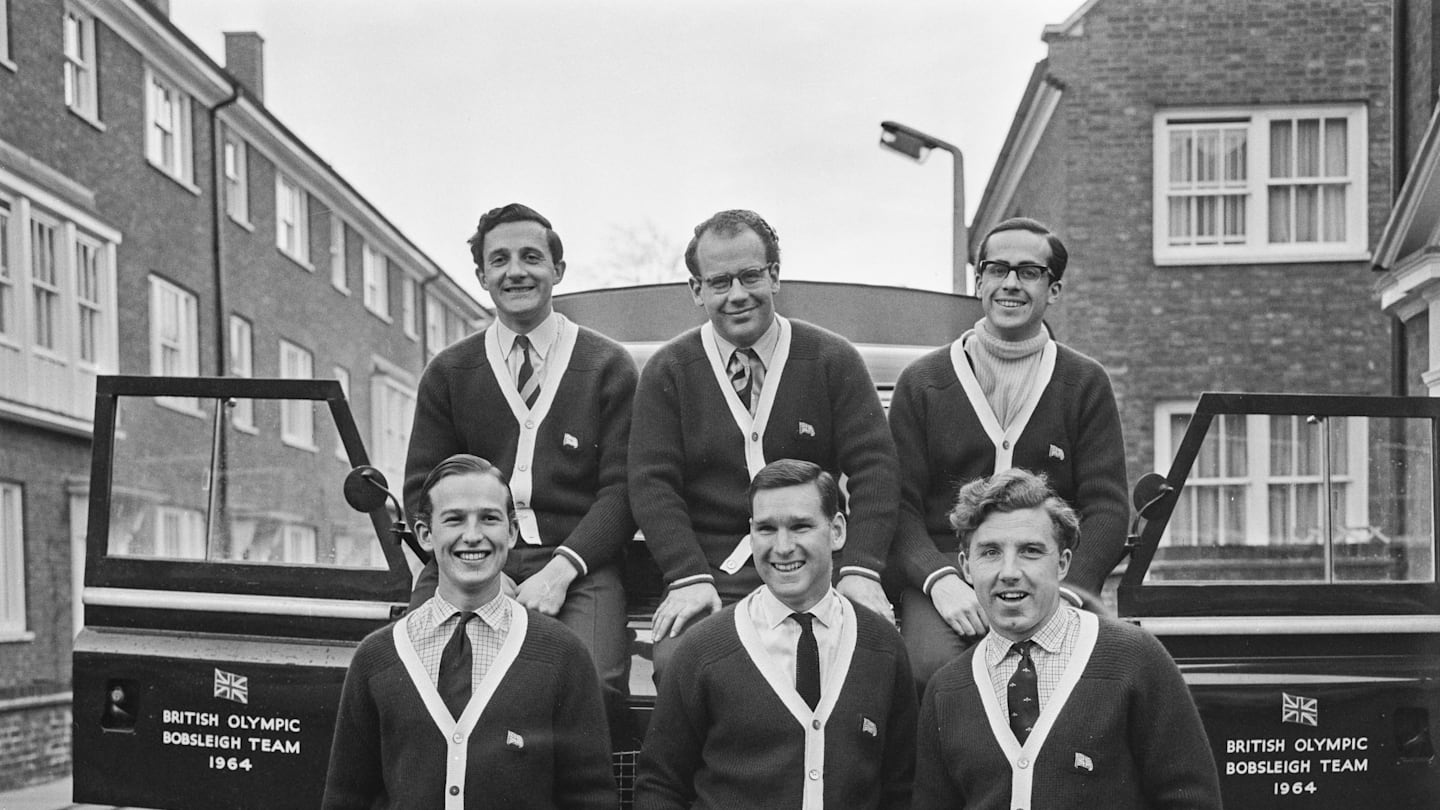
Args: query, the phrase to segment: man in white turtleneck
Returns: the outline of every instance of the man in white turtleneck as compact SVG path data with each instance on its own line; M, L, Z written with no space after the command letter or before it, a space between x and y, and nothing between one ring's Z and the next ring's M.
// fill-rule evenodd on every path
M959 484L1015 467L1046 475L1050 486L1080 515L1080 538L1066 583L1096 594L1121 556L1129 513L1123 439L1115 398L1106 372L1096 361L1052 340L1044 324L1045 312L1060 299L1068 254L1063 244L1042 222L1014 217L995 226L980 244L976 274L984 318L957 340L916 360L899 377L889 416L901 465L902 501L889 569L903 574L902 627L917 681L922 690L930 675L988 630L974 592L956 567L957 542L946 519Z

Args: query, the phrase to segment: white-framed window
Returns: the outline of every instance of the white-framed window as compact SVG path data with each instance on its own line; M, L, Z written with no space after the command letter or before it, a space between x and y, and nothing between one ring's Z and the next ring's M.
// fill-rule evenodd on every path
M350 403L353 417L354 415L354 406L351 394L351 378L348 369L343 366L337 365L333 368L335 378L339 383L346 398ZM336 431L335 454L338 459L348 464L349 458L338 431Z
M276 172L276 246L284 253L309 268L308 197L304 189L284 174Z
M13 217L9 200L0 199L0 339L15 342L19 340L18 332L19 326L16 295L17 273L14 263L15 250L12 246L11 225Z
M66 106L88 120L98 121L95 33L95 23L92 15L67 2L64 9L63 20L64 90ZM7 21L0 17L0 22Z
M16 67L11 60L9 33L9 0L0 0L0 63L14 71Z
M1322 544L1323 540L1325 475L1329 474L1331 507L1339 530L1348 532L1368 525L1367 420L1358 418L1310 420L1294 415L1230 415L1215 416L1171 518L1164 543L1171 546L1265 546ZM1191 417L1192 403L1163 403L1157 407L1155 441L1157 469L1166 469L1178 450ZM1330 459L1328 472L1323 463L1327 446Z
M199 362L198 300L194 294L156 275L150 275L150 308L151 374L159 376L199 376ZM199 403L190 398L156 397L157 403L183 412L200 415Z
M387 260L382 254L366 242L362 249L362 265L363 301L367 309L385 319L389 320L389 290Z
M1157 265L1364 259L1367 251L1367 116L1362 104L1305 107L1172 109L1156 113L1154 128L1154 255Z
M154 557L181 559L205 559L205 517L199 510L170 506L157 506L155 514L155 536Z
M408 381L379 367L371 378L371 406L372 462L391 481L402 481L416 399L414 387Z
M146 116L145 145L147 159L164 173L187 185L192 184L193 164L190 98L174 84L147 67L145 73L146 97Z
M26 632L26 590L24 556L23 492L18 484L0 481L0 638L12 638L23 637Z
M36 350L51 354L61 354L64 349L61 340L63 332L61 303L61 230L59 224L34 215L31 220L30 245L31 314L33 327L32 340Z
M282 529L283 562L296 564L303 563L315 563L317 559L317 535L314 527L300 524L285 524Z
M343 220L337 215L332 214L330 228L330 261L332 286L343 293L348 295L350 291L348 283L345 248L345 228Z
M0 168L0 411L42 414L46 422L82 430L93 413L95 375L118 370L116 247L121 235L85 211L64 204L45 190Z
M426 296L425 305L425 323L427 362L437 354L446 346L445 333L445 309L439 300L433 297Z
M240 316L231 314L229 321L228 343L229 371L231 376L243 378L253 377L253 329L250 321ZM231 421L236 428L252 433L256 431L254 416L254 401L249 399L239 399L232 402Z
M282 402L281 419L281 438L286 445L312 451L316 450L314 440L315 425L314 414L314 402L307 400L286 400ZM309 351L281 338L279 342L279 377L287 379L313 379L313 356Z
M412 339L418 339L420 330L419 319L419 309L417 305L419 286L419 282L405 274L402 278L402 328L405 335Z
M248 160L248 150L245 141L226 127L223 142L223 169L225 185L225 198L227 215L233 220L244 225L249 225Z

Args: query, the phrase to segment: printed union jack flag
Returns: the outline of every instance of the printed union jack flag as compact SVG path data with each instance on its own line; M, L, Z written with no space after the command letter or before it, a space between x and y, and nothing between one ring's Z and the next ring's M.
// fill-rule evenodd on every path
M1287 693L1282 693L1282 722L1318 727L1318 699L1291 695Z
M248 705L248 677L222 671L217 668L214 672L214 697L221 698L235 702Z

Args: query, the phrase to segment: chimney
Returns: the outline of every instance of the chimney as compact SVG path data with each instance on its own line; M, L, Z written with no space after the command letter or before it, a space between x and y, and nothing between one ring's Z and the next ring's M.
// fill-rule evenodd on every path
M255 99L263 103L264 99L263 40L257 32L224 32L225 46L226 68Z

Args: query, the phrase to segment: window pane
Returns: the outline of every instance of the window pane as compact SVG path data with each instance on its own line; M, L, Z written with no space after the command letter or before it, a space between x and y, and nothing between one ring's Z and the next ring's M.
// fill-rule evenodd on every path
M1295 242L1313 242L1318 240L1319 230L1319 198L1317 186L1308 184L1294 186L1295 214Z
M1224 229L1223 233L1225 237L1243 237L1246 232L1246 209L1245 205L1246 199L1243 195L1228 195L1224 198ZM1232 242L1244 241L1243 239L1228 238L1223 241Z
M1215 130L1202 130L1196 134L1197 157L1196 162L1196 182L1203 184L1212 184L1217 180L1219 173L1219 132Z
M1296 160L1295 177L1313 177L1318 175L1321 161L1320 156L1320 128L1318 119L1304 119L1296 122L1296 135L1295 154Z
M1292 123L1288 121L1276 121L1271 123L1270 138L1270 177L1275 178L1284 178L1293 176L1293 164Z
M1244 182L1248 176L1246 136L1245 130L1226 130L1224 139L1225 159L1225 179L1229 181Z
M1330 177L1342 177L1348 175L1348 156L1347 121L1343 118L1326 118L1325 123L1324 136L1325 156L1323 175Z
M1342 242L1346 240L1346 187L1342 185L1326 185L1321 187L1323 219L1322 223L1322 240L1328 242Z
M1269 239L1270 243L1286 243L1292 241L1290 224L1291 214L1291 187L1280 186L1269 189L1268 197Z
M1189 214L1191 197L1171 196L1169 200L1169 236L1172 244L1189 244L1189 238L1193 232Z
M1215 237L1217 232L1217 198L1211 196L1193 198L1196 208L1196 220L1195 241L1199 243L1212 244L1216 241Z
M1216 428L1223 423L1217 420L1206 435L1199 450L1195 464L1195 474L1202 478L1214 478L1220 474L1219 450L1223 437L1223 429Z
M1190 182L1193 177L1193 171L1191 161L1193 134L1189 131L1172 131L1170 138L1170 183L1175 184L1185 184Z
M1248 467L1247 446L1247 419L1242 415L1225 415L1223 419L1223 424L1226 452L1225 475L1229 477L1242 477L1246 475Z
M1294 459L1294 417L1289 415L1270 416L1270 475L1281 476L1293 474L1295 470Z

